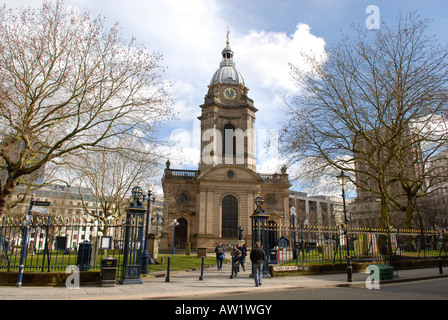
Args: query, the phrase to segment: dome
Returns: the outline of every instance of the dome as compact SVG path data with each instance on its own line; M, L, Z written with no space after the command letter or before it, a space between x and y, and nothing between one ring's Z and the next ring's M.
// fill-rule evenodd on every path
M229 42L227 39L227 45L222 52L222 60L220 64L220 68L215 72L211 80L210 85L218 84L219 83L235 85L240 85L240 84L244 85L244 80L241 74L236 70L234 61L233 60L233 52L229 46Z
M236 85L240 85L240 84L244 85L244 80L242 76L236 69L234 66L221 66L214 74L210 83L212 85L219 83Z

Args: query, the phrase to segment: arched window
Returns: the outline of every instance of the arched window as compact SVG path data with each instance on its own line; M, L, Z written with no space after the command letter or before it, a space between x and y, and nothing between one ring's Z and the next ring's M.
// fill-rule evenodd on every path
M236 156L236 140L235 131L236 127L231 124L228 124L224 126L224 131L222 135L223 143L223 153L222 153L224 157L227 155L232 156ZM228 146L226 146L226 141L228 144Z
M234 196L228 195L222 201L222 237L229 238L236 238L238 235L238 200Z

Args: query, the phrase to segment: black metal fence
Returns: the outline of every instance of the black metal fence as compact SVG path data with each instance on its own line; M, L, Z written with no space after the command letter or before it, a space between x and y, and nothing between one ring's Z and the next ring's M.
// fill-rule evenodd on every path
M125 223L110 225L101 224L83 219L63 219L51 217L33 217L30 222L25 265L25 271L38 271L45 272L56 271L65 272L68 266L77 266L80 271L100 270L102 258L109 257L116 258L118 267L117 274L121 273L123 254L123 247L125 239ZM22 218L2 218L0 222L0 270L7 271L18 271L21 257L26 220Z
M435 259L439 257L447 258L448 246L446 231L432 230L414 230L350 228L345 230L340 227L310 226L302 225L296 226L288 225L282 226L267 224L260 226L268 234L270 254L270 263L281 263L294 260L297 264L315 262L346 263L346 258L349 254L353 262L389 262L393 259L402 260ZM117 275L122 274L123 256L126 231L125 223L107 225L90 222L84 219L63 219L51 217L33 217L30 222L25 267L25 271L47 272L54 271L64 272L70 266L76 265L80 271L100 270L102 258L111 257L117 259ZM0 271L18 271L23 244L24 233L26 222L24 218L1 218L0 223ZM130 246L137 248L143 243L131 243Z
M355 228L348 228L344 229L340 226L333 227L319 226L293 225L279 226L270 224L265 226L269 238L270 256L270 263L280 263L295 259L298 264L302 263L317 262L346 263L346 257L350 255L352 262L385 262L392 263L399 260L411 260L434 259L441 257L447 257L448 245L446 231L428 230L414 230Z

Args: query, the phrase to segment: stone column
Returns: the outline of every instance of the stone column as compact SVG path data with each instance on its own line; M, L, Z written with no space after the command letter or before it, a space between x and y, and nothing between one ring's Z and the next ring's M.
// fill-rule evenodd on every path
M153 260L158 260L159 244L159 242L160 236L155 234L149 234L148 237L148 252L151 258L155 259Z

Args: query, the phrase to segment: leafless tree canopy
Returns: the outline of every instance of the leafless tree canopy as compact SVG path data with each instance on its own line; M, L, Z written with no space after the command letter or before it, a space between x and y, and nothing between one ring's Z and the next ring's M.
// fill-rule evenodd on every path
M354 27L354 35L345 37L338 43L327 48L325 57L306 56L312 71L304 71L291 65L292 74L300 91L300 95L289 108L289 120L284 126L282 141L285 153L291 156L291 161L303 163L301 176L312 180L315 176L334 173L343 170L350 174L352 182L356 184L358 192L368 197L377 199L381 202L380 224L388 227L391 208L406 212L407 223L411 222L417 198L425 194L430 186L435 172L430 166L432 157L447 148L447 129L448 50L433 37L427 35L429 22L414 13L398 17L396 25L392 27L383 23L380 29L371 31L361 27Z
M146 185L144 182L155 176L157 172L157 163L160 163L161 158L150 152L138 152L139 150L128 151L129 145L139 145L135 138L127 138L109 142L110 149L114 149L114 151L98 151L94 153L90 152L74 157L70 164L70 169L68 170L73 178L70 184L79 186L81 201L84 212L92 217L106 227L121 217L129 205L131 189L140 182L142 187ZM81 188L88 188L90 193L81 192ZM93 211L89 204L95 201L95 208Z
M49 163L62 163L65 155L91 149L98 150L108 146L102 143L112 138L138 135L141 141L153 141L160 122L166 120L171 114L170 98L164 90L165 86L160 77L163 70L159 65L162 56L147 51L144 47L136 45L136 40L126 41L120 36L118 24L107 29L104 17L93 18L87 13L81 13L64 5L63 1L45 2L40 9L24 9L8 10L4 7L0 9L0 146L2 177L0 195L0 216L4 207L6 198L23 177L43 169Z

